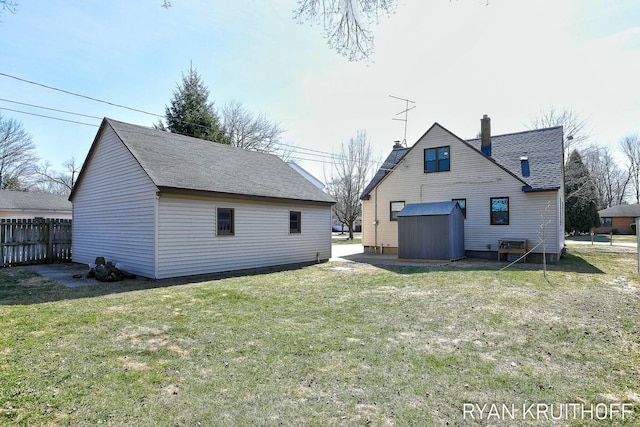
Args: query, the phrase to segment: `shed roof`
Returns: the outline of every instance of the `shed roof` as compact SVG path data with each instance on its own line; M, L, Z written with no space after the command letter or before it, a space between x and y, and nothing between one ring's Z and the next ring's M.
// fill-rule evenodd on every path
M10 210L23 211L28 210L57 211L72 212L72 204L65 197L55 194L36 192L29 192L6 190L0 190L0 209L5 210Z
M444 201L442 202L419 203L413 204L408 204L398 213L397 217L423 216L427 216L450 215L458 206L458 201Z
M598 211L600 217L640 217L640 204L631 204L627 205L619 205L611 207Z
M160 191L213 193L221 195L318 202L331 204L335 201L275 155L251 151L169 132L105 118L97 135L88 157L89 158L106 125L111 127ZM79 176L77 186L81 185L84 169Z

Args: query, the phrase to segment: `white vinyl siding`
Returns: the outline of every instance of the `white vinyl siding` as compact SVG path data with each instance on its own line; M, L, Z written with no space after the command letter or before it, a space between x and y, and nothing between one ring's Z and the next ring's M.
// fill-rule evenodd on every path
M316 261L318 257L323 261L331 257L330 207L280 203L262 203L231 199L179 196L162 194L159 201L158 278L162 278L238 270ZM234 208L234 235L216 236L216 208ZM302 219L302 233L289 233L290 211L300 211Z
M85 165L85 173L76 191L73 201L73 261L83 263L93 263L96 257L102 256L109 260L120 263L130 272L147 277L155 277L155 198L156 188L137 162L110 127L106 125L105 130L92 155Z
M530 248L539 243L541 218L549 202L546 219L551 221L545 228L546 250L550 253L559 253L564 243L561 238L559 214L562 210L558 203L558 191L524 193L522 189L523 183L439 126L434 126L411 150L392 172L380 182L377 188L372 191L370 200L363 201L363 222L364 226L363 245L370 246L398 247L397 222L389 220L389 202L403 199L406 204L415 203L448 201L454 199L466 199L465 249L473 251L496 251L498 240L506 238L527 238ZM435 173L424 173L424 148L450 146L450 171ZM509 197L509 225L490 225L490 197ZM373 225L375 220L379 221L377 227ZM543 252L541 247L534 252Z

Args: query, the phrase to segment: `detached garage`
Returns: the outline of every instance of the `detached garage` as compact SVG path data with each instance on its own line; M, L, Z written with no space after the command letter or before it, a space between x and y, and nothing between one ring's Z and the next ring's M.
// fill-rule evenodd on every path
M464 240L464 215L456 201L430 203L408 204L398 213L398 258L403 259L448 260L455 260L465 257Z
M73 202L73 261L90 264L99 256L123 265L128 272L155 279L325 261L331 257L331 207L334 200L275 155L244 150L226 145L104 118L70 197Z

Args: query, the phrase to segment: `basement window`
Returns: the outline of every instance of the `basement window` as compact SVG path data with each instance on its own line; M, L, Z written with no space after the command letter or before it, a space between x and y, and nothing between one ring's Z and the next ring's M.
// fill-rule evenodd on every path
M234 209L230 208L217 208L217 235L234 235Z
M445 146L443 147L430 148L424 150L424 172L427 173L449 171L450 169L450 146Z
M299 211L291 211L289 212L290 220L289 218L290 228L290 234L299 233L301 233L301 212Z

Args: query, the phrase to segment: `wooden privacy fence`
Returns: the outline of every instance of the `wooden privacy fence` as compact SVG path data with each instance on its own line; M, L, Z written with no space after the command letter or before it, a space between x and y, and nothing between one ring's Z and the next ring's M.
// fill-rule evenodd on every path
M2 219L0 223L0 267L29 264L63 262L71 261L72 225L72 220L54 219Z

